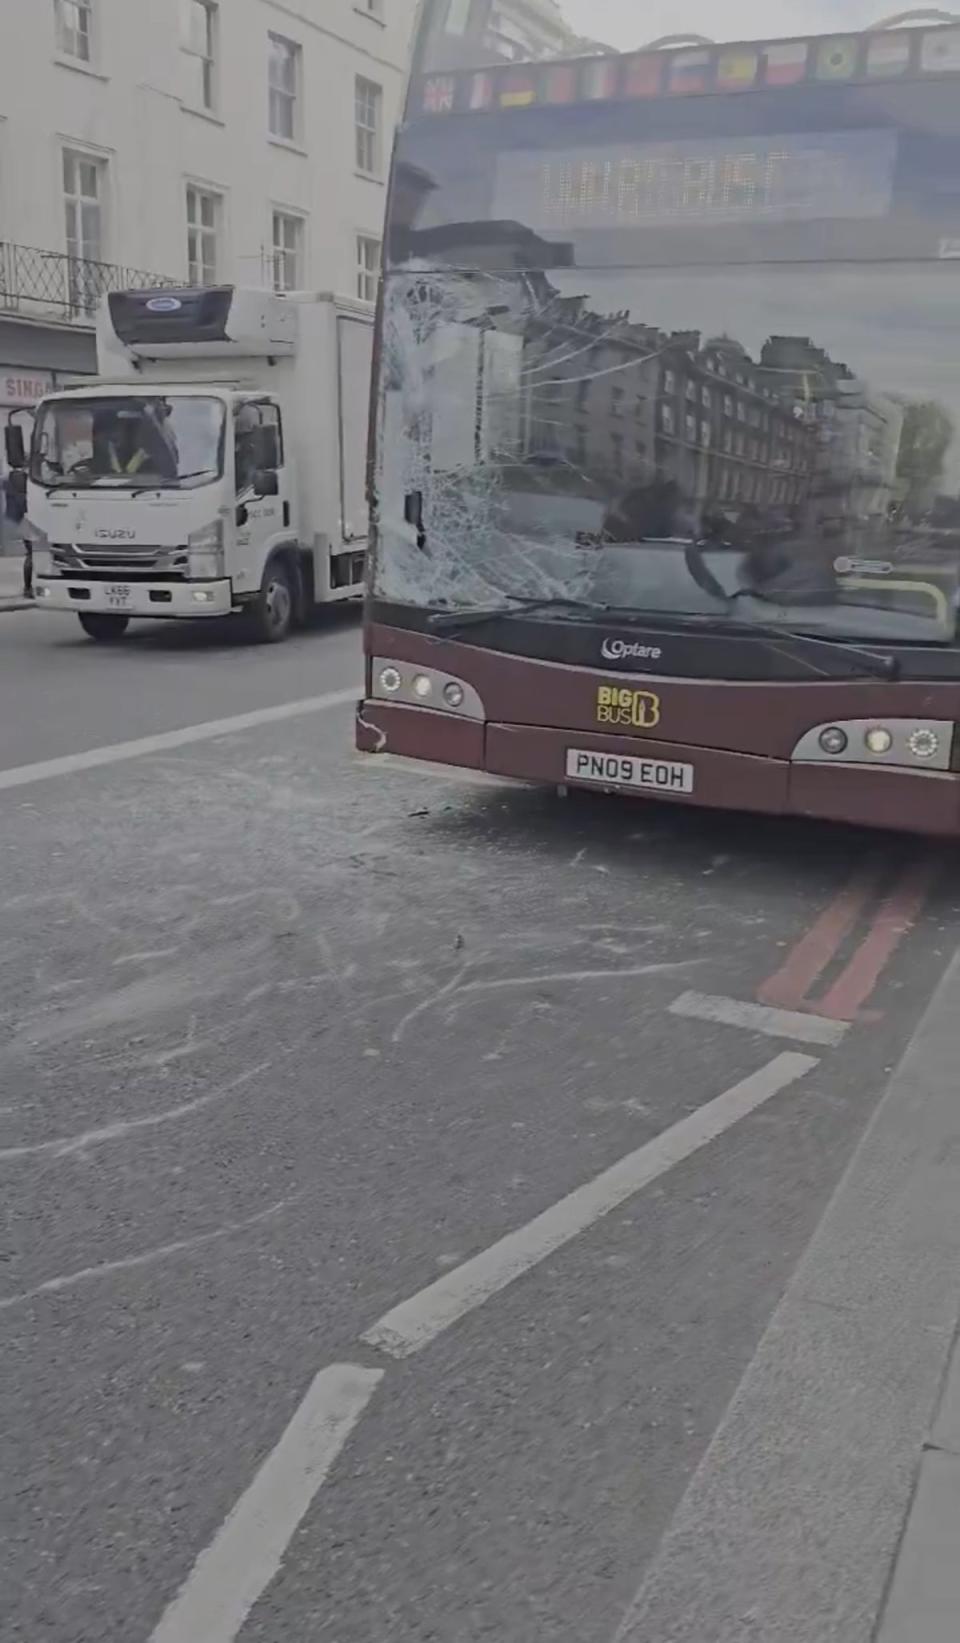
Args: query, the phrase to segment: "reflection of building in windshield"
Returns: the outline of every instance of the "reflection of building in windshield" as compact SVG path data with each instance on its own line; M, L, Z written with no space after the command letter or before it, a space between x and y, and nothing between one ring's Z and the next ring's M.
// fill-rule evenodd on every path
M879 392L804 336L771 336L755 359L731 336L703 339L699 331L669 333L631 319L627 312L602 315L591 310L585 297L561 298L544 280L545 292L527 324L524 370L526 384L526 460L567 469L567 487L576 474L584 485L616 494L649 492L661 530L666 495L675 498L670 534L684 535L738 519L785 528L847 528L883 521L905 501L902 473L905 422L911 411L889 394ZM918 489L912 512L931 506L938 490L935 475L925 496Z
M679 500L673 531L688 535L711 507L794 509L810 497L816 446L814 425L796 401L794 387L750 358L740 344L726 337L703 342L698 332L669 334L631 320L627 312L604 317L589 310L584 298L553 298L528 327L527 379L533 384L528 418L530 455L548 453L610 491L669 484Z

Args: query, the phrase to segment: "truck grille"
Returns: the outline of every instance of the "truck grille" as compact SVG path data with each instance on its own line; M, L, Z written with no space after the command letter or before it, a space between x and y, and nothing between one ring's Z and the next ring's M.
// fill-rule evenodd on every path
M114 575L119 572L129 575L187 575L188 553L186 546L168 547L158 546L112 547L56 543L52 547L53 566L58 571L71 575L82 573Z

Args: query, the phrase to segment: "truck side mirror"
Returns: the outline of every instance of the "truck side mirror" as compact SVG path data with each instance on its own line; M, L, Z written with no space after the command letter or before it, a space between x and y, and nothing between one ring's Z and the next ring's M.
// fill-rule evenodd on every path
M245 503L238 503L236 510L236 526L241 529L249 523L249 511Z
M256 496L260 498L275 497L279 495L279 476L276 470L263 468L256 472L253 483Z
M22 428L17 423L7 423L4 432L5 451L8 467L13 470L26 468L26 447Z

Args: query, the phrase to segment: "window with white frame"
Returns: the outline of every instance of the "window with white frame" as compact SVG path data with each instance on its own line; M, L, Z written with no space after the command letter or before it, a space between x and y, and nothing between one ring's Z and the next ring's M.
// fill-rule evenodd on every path
M376 298L381 266L382 245L380 239L361 235L357 239L357 295L361 300L373 302Z
M66 149L63 153L63 181L66 223L66 238L68 255L81 260L99 262L103 260L104 240L105 161L84 152Z
M93 52L93 0L55 0L55 12L57 47L59 53L86 63L91 63Z
M272 246L272 272L274 289L280 292L302 290L305 284L304 271L304 220L300 216L275 209L273 213Z
M269 34L269 129L270 135L283 141L295 142L299 136L300 122L301 47L296 43L279 35Z
M82 151L63 149L62 159L66 246L68 257L68 279L71 305L77 312L92 313L101 293L100 264L104 259L105 233L106 161Z
M184 99L190 107L213 112L217 103L217 54L219 15L219 7L214 0L181 0L181 41L185 73Z
M378 84L358 75L355 84L356 165L358 171L366 175L379 176L381 168L381 133L382 89Z
M191 285L204 286L214 284L218 278L220 229L222 214L222 196L213 191L190 184L186 191L188 280Z

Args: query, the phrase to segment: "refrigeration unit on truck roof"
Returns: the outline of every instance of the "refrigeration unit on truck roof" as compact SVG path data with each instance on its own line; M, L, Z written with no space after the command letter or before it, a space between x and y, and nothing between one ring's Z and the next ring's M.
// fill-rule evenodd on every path
M276 358L294 355L297 345L297 306L286 298L270 291L221 286L206 288L132 290L110 293L100 311L98 340L102 370L106 361L131 363L178 358Z

